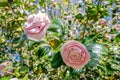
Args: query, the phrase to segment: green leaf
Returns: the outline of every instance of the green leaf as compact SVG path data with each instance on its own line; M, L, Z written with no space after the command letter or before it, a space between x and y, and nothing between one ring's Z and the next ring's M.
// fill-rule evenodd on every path
M116 70L112 68L110 63L108 61L105 65L108 71L113 71Z
M14 37L16 38L13 38L12 42L13 44L17 44L18 43L20 38L18 37Z
M100 55L92 52L93 51L89 51L91 58L92 59L96 59L94 58L100 59Z
M53 20L52 18L52 23L57 25L61 27L63 27L63 22L58 18L54 18Z
M18 5L22 5L23 4L21 0L15 0L14 3Z
M0 7L3 7L8 6L7 2L0 2Z
M82 73L83 73L83 69L74 70L76 69L74 69L72 73L73 74L78 75Z
M118 43L120 42L120 34L119 34L115 37L114 41Z
M37 53L38 57L42 57L45 56L45 55L50 53L51 49L51 47L49 46L41 46L36 50L36 55Z
M103 54L107 54L107 50L103 45L96 43L92 43L88 45L87 48L90 54L91 58L92 59L96 59L100 60Z
M0 80L9 80L14 76L11 75L9 76L4 76L0 78Z
M27 38L28 37L24 34L22 34L21 39L20 37L19 43L16 47L20 48L20 47L24 46L24 42Z
M59 29L55 28L49 28L48 31L50 31L55 32L61 34L63 32Z
M22 78L17 79L19 80L29 80L28 75L26 75Z
M56 39L51 39L49 42L53 49L55 49L61 44L60 40Z
M24 75L29 72L29 69L27 65L22 65L20 69L19 68L19 73L23 75Z
M14 1L12 0L6 0L10 3Z
M50 39L55 39L60 40L60 34L54 32L50 32L50 34L49 32L47 37Z
M29 41L28 45L29 49L33 49L33 46L37 43L34 41Z
M93 67L98 65L99 64L99 60L91 59L86 66L89 67Z
M27 39L27 38L26 34L22 34L22 37L21 37L19 42L22 43Z
M51 64L53 68L57 68L61 66L63 63L64 65L64 63L61 56L60 52L59 52L57 53L56 53L52 60L52 64Z
M83 19L83 18L82 14L78 14L74 17L77 19Z
M101 34L97 34L95 35L96 34L92 34L88 36L81 42L86 45L91 42L95 42L93 41Z

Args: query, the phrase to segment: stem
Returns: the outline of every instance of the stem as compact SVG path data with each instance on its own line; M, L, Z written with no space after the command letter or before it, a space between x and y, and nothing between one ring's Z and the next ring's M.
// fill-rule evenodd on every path
M81 38L79 39L82 40L83 40L85 36L85 32L87 25L88 24L84 24L83 33Z
M30 50L28 43L28 41L25 42L27 42L28 52L29 50L28 55L30 56L29 60L29 64L30 72L32 70L33 71L33 75L35 76L34 65L34 61L32 53ZM32 78L34 79L34 77Z

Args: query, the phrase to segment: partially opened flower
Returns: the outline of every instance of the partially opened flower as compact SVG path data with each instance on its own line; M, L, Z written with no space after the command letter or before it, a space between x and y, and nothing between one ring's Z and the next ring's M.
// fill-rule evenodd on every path
M70 67L74 68L75 69L79 69L84 67L85 65L86 64L87 64L90 58L90 55L88 51L84 45L76 41L69 41L65 43L62 47L61 51L61 55L65 64Z
M40 13L36 14L29 15L27 21L24 26L25 26L24 31L27 36L27 38L35 41L40 41L42 37L43 38L44 37L47 29L50 22L49 18L48 18L47 14L39 12Z

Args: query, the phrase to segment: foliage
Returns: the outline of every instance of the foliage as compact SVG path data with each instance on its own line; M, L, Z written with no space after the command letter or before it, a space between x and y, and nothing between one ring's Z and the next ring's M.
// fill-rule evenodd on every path
M120 24L120 13L119 15L120 9L120 1L118 0L81 0L79 1L77 0L73 2L70 0L63 0L65 1L60 0L56 1L56 2L52 0L1 0L0 3L0 64L6 61L11 61L13 66L12 67L12 73L8 74L3 74L0 69L0 80L10 80L10 79L15 77L19 79L20 80L27 80L29 79L34 80L38 79L39 80L56 80L60 79L67 80L103 80L116 80L120 78L120 72L119 74L120 68L120 47L119 49L120 43L120 31L118 31L114 28L115 24ZM84 44L87 48L89 52L91 57L89 63L81 69L77 70L71 68L65 65L60 54L61 47L67 40L75 40L80 42ZM50 24L45 37L40 41L38 42L32 41L27 39L26 35L24 33L24 24L29 14L37 13L39 10L43 12L46 12L51 20L51 24ZM102 26L100 23L101 19L103 19L106 21L106 25ZM112 35L115 34L115 36ZM5 71L4 69L3 72Z

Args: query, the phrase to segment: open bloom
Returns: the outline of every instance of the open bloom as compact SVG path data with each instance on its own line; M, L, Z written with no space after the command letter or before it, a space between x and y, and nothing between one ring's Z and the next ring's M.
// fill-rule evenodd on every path
M44 37L45 34L47 29L50 22L49 18L48 18L47 14L39 12L40 13L36 14L29 15L27 21L24 26L25 26L24 31L27 36L27 38L35 41L40 41L42 37Z
M90 54L89 53L84 45L76 41L69 41L65 43L62 47L61 51L61 55L65 64L70 67L74 68L75 69L79 69L85 66L85 64L87 64L90 58Z

